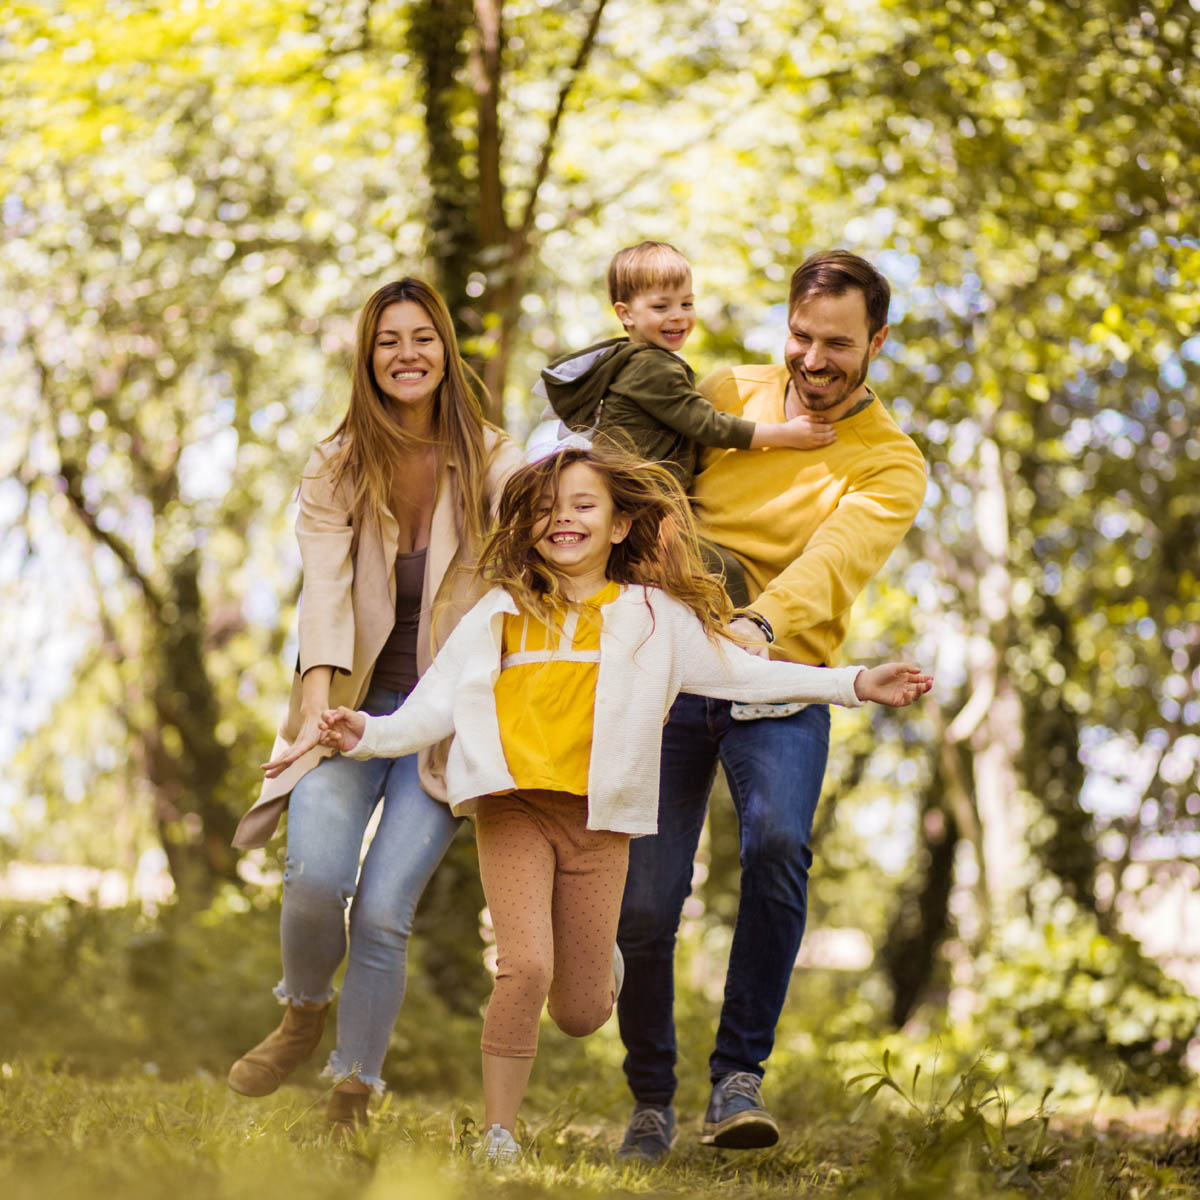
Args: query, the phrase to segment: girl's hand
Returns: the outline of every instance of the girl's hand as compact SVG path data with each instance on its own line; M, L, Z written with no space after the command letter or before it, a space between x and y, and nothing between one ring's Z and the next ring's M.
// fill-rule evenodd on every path
M320 731L318 719L315 715L303 718L300 732L285 753L267 763L261 765L261 769L268 778L275 778L281 774L292 764L320 743Z
M365 730L365 714L342 706L336 709L326 710L321 714L320 727L321 731L320 738L321 743L342 752L352 751L358 744Z
M868 700L891 706L899 707L908 705L930 690L933 681L932 676L925 674L915 665L903 663L888 663L880 666L860 671L855 680L855 693L860 700Z

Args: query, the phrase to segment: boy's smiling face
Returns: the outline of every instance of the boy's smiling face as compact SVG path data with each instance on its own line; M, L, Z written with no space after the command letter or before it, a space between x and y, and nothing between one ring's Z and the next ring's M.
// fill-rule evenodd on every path
M628 303L618 301L613 307L632 341L651 344L671 351L680 351L696 324L692 283L690 274L677 286L657 286L635 295Z

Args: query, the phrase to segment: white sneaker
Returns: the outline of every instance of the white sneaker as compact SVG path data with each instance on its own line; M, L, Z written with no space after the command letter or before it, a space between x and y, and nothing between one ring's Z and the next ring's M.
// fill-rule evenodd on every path
M512 1134L497 1123L492 1125L487 1131L483 1139L474 1150L473 1159L478 1165L493 1166L502 1166L512 1163L521 1152L521 1146L517 1143Z

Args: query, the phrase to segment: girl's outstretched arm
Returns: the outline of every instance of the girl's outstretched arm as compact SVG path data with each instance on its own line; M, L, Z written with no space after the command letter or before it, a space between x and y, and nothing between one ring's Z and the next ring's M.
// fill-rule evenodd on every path
M460 621L436 655L432 663L397 710L390 714L375 716L343 708L325 711L331 736L336 730L342 752L359 759L406 756L438 742L454 733L454 710L457 691L467 663L478 650L481 636L485 637L491 606L486 595ZM350 714L354 723L348 727L342 713ZM331 746L339 745L331 740L324 743Z
M932 676L924 673L914 664L892 662L868 669L861 670L855 680L855 692L858 698L896 707L908 706L931 689L933 681Z
M855 706L869 700L897 706L909 704L930 689L933 680L911 664L893 663L870 669L858 667L818 667L760 658L731 643L716 643L707 637L696 619L673 600L668 603L676 620L675 660L678 668L680 690L725 699L755 702L800 701Z

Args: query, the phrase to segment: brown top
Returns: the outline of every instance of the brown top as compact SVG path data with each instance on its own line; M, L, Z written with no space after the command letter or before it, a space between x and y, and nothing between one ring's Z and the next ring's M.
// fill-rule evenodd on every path
M412 553L397 553L395 562L396 608L395 624L376 660L371 679L372 686L380 686L406 694L414 687L419 676L417 657L417 642L427 551L423 549Z

